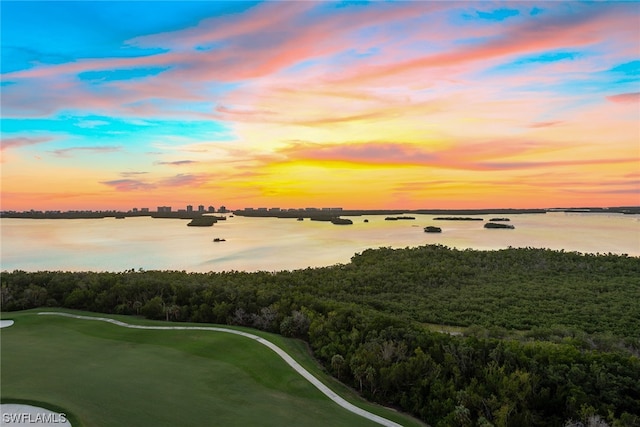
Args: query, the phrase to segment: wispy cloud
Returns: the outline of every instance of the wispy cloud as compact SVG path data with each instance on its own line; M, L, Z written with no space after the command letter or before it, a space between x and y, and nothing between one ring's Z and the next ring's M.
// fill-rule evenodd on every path
M100 154L98 153L103 153L116 152L122 150L122 147L114 146L77 146L79 147L74 147L52 150L51 153L59 157L71 157L75 153L82 152Z
M427 164L435 161L435 156L422 148L414 145L407 144L376 142L368 143L351 143L331 145L305 143L292 145L278 152L290 160L330 161L385 165L394 164Z
M164 187L184 187L199 186L207 182L210 178L206 175L200 174L179 174L172 177L162 179L158 181L158 185Z
M100 126L104 126L109 124L109 122L102 120L81 120L76 123L77 127L88 129L93 129Z
M110 187L117 191L121 192L140 191L147 191L156 188L156 186L139 180L131 179L117 179L119 180L103 181L101 183Z
M176 161L163 161L157 162L154 164L161 165L165 165L178 166L189 165L193 164L198 163L197 161L189 160L180 160Z
M559 125L563 123L562 121L547 121L543 122L537 122L529 124L528 127L533 128L543 128L555 126Z
M135 176L144 175L148 174L148 172L142 171L128 171L124 172L121 172L120 175L124 177L131 177Z
M39 144L50 142L56 140L52 137L43 136L41 137L33 137L22 136L18 137L14 137L2 138L0 141L0 148L1 150L17 148Z
M151 176L146 172L121 172L120 175L128 178L103 181L99 183L109 186L118 191L139 191L160 190L178 187L196 187L208 183L211 177L207 174L179 174L168 177L155 177ZM133 178L133 177L147 174L148 178L143 180Z
M630 163L637 163L637 159L621 158L603 158L601 159L577 160L562 160L540 161L501 162L488 162L478 163L478 167L493 170L522 169L526 169L546 167L569 167L585 165L606 165Z
M379 166L426 166L436 168L479 170L518 168L531 168L541 166L560 165L564 162L509 162L487 161L524 155L536 152L549 152L557 149L535 141L512 139L512 140L472 142L462 145L429 149L420 144L381 142L345 143L329 145L305 142L291 143L277 153L283 157L283 161L341 162ZM587 161L597 163L603 160Z

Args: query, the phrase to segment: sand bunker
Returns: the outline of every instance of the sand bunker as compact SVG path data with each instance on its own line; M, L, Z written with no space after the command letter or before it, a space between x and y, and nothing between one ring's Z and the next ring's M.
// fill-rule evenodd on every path
M3 328L11 326L15 323L14 322L13 320L0 320L0 328Z
M55 427L72 427L64 413L55 412L44 408L29 405L19 404L0 404L0 426L26 425L42 427L44 426Z

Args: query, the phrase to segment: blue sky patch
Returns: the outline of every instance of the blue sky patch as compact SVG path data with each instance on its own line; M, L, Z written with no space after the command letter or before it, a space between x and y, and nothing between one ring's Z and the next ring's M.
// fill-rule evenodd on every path
M157 75L164 71L168 70L171 67L155 67L151 68L120 69L99 71L89 71L78 74L78 76L81 80L105 82L107 81L126 80Z
M640 60L637 60L621 64L620 64L610 69L610 71L616 73L620 73L631 76L636 76L640 75Z
M540 55L524 57L514 62L515 64L536 63L548 63L561 61L566 60L573 60L580 56L580 54L576 52L567 52L557 51L555 52L547 52Z
M537 7L533 7L529 13L530 16L535 16L543 12L543 9L541 9Z
M477 17L482 19L494 21L503 21L511 17L519 15L521 13L517 10L513 9L501 8L503 9L498 9L490 12L476 11Z

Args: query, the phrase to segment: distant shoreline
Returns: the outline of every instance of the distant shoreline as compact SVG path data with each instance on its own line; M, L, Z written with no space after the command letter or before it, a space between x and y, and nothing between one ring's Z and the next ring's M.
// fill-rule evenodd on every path
M196 218L206 217L210 217L214 215L213 213L191 212L130 212L108 211L79 211L57 212L47 212L35 211L19 212L5 211L0 213L0 218L48 219L92 219L115 218L144 217L178 219L192 220ZM215 216L216 219L223 219L224 217Z
M589 213L607 213L640 214L640 206L629 206L631 207L579 208L522 209L499 208L495 209L437 209L395 210L335 210L327 211L319 209L290 209L284 210L245 209L233 211L217 212L219 214L230 214L247 217L305 218L331 218L343 216L418 214L435 215L477 215L506 214L510 215L525 214L544 214L548 212ZM182 211L170 212L96 211L25 211L21 212L15 211L1 211L0 218L49 219L91 219L114 218L143 217L178 219L192 219L212 215L212 212L196 212Z

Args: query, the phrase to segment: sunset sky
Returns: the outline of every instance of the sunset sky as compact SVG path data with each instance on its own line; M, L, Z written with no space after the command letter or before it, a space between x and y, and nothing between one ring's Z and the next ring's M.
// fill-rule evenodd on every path
M640 2L591 3L587 2L237 2L17 2L1 1L1 126L2 210L128 209L164 205L182 208L188 204L236 207L332 207L382 209L607 206L640 205Z

